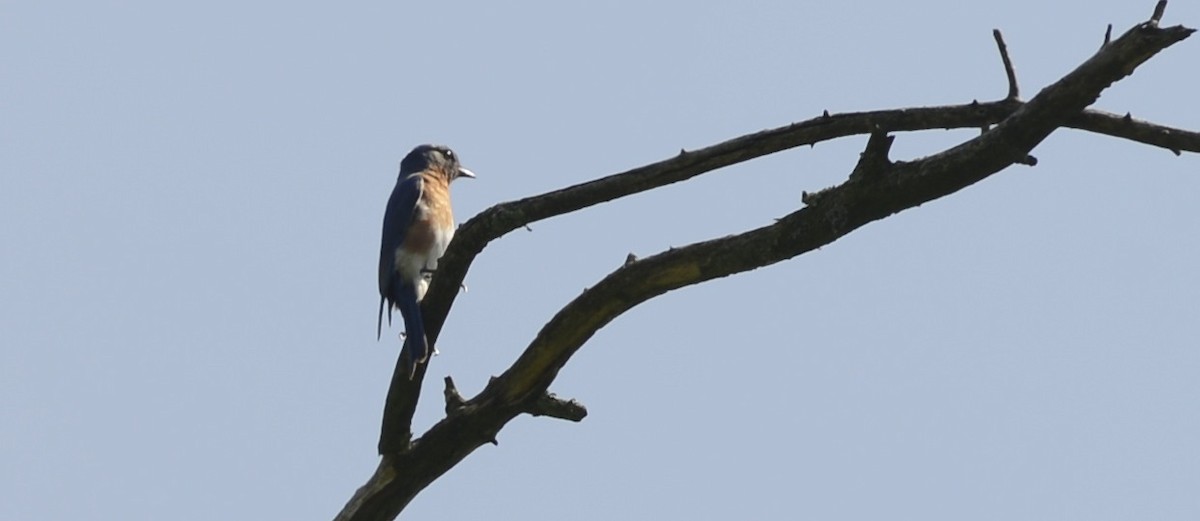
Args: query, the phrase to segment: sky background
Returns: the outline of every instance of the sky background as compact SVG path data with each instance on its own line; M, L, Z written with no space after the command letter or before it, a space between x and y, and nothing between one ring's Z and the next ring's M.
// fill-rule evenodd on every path
M400 158L420 142L449 143L480 177L453 187L459 222L494 204L607 175L740 135L833 112L958 103L1002 97L1007 88L990 30L1003 29L1027 98L1094 53L1109 22L1118 33L1149 17L1154 2L704 2L423 2L0 2L0 520L331 519L375 468L379 419L402 327L375 338L378 231ZM580 424L523 416L421 494L402 516L409 519L575 519L1194 520L1200 518L1200 210L1200 157L1062 129L1035 150L1039 166L1011 168L957 194L868 226L829 246L778 265L671 293L640 306L599 332L562 372L551 390L586 403L591 414ZM859 136L773 155L676 185L532 225L490 245L475 262L439 341L416 426L421 431L441 417L440 379L451 374L468 396L509 365L555 311L626 258L758 227L800 207L800 194L843 181L867 138ZM1193 37L1155 58L1099 99L1098 108L1200 130L1200 42ZM973 136L972 130L900 134L892 157L918 158ZM1164 22L1200 27L1200 4L1174 1Z

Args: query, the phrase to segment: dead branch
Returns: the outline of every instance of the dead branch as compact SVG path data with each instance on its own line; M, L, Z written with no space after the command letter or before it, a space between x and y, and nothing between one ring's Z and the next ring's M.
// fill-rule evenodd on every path
M993 29L993 35L995 40L1002 60L1008 83L1008 92L1005 98L1007 100L1015 100L1019 98L1019 88L1014 67L1008 52L1007 46L999 29Z
M517 414L530 413L577 420L587 413L577 404L556 399L547 390L561 368L594 333L622 313L651 298L682 287L780 262L834 241L864 225L962 189L1027 158L1031 150L1057 128L1070 127L1161 147L1176 152L1200 152L1200 133L1166 127L1087 109L1104 90L1160 51L1189 36L1194 30L1182 27L1158 28L1165 2L1160 2L1153 18L1107 44L1091 58L1025 103L1016 99L1016 80L1001 37L996 33L1009 80L1009 96L998 102L830 115L745 136L597 180L489 208L461 226L423 303L430 341L438 336L471 262L490 241L533 222L691 178L716 169L795 147L856 134L872 135L855 172L847 181L806 198L807 205L770 225L740 234L690 245L626 263L561 309L542 329L516 362L474 397L465 400L447 379L447 415L414 442L410 424L427 366L421 366L411 381L399 366L389 391L379 447L383 458L373 477L355 495L337 518L346 520L393 519L421 490L480 446L495 442L498 431ZM909 162L891 162L886 156L895 132L943 128L979 128L996 125L950 150Z

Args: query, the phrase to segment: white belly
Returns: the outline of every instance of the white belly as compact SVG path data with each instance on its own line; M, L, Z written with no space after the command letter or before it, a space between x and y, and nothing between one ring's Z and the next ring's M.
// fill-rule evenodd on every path
M454 227L443 228L433 227L429 230L432 236L432 240L429 248L423 251L416 251L408 250L402 245L395 250L395 266L401 277L417 287L418 300L422 299L426 290L433 271L437 269L439 259L444 253L454 235Z

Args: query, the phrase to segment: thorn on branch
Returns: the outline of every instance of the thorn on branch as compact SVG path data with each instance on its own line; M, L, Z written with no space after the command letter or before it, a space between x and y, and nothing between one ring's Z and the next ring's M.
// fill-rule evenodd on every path
M531 232L533 231L531 227L527 224L524 224L523 226L526 231Z
M1017 161L1015 163L1027 166L1036 166L1038 163L1038 159L1034 156L1030 155L1026 155L1025 157Z
M1170 151L1174 153L1177 156L1181 156L1182 154L1181 150L1177 148L1170 148Z
M831 117L829 112L827 109L823 111L822 118L827 119L828 119Z
M547 392L538 397L525 411L534 416L548 416L554 418L578 422L587 417L587 410L582 404L575 400L562 400L552 393Z
M1163 16L1168 3L1167 0L1159 0L1156 5L1153 14L1149 21L1149 24L1154 27L1157 27Z
M1133 119L1131 113L1132 112L1127 112L1125 116L1123 118L1124 122L1128 123L1132 123Z
M1006 44L999 29L993 29L993 35L999 50L1007 79L1008 83L1008 92L1005 100L1014 100L1019 98L1019 88L1014 67L1010 58Z
M627 255L624 262L624 266L627 266L637 261L638 257L633 253L631 252L627 254Z
M457 389L455 384L450 376L445 376L444 381L445 385L444 394L446 404L445 409L446 414L450 415L454 413L465 405L466 401Z
M1108 46L1111 42L1112 29L1113 27L1111 23L1106 26L1107 27L1104 38L1101 48L1102 49Z

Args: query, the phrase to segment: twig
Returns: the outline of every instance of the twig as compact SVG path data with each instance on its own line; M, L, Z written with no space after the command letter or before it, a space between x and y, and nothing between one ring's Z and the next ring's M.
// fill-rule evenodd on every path
M451 376L444 377L444 385L445 411L447 415L452 414L463 407L466 401L457 389L455 384Z
M1130 113L1119 115L1097 110L1087 110L1067 123L1069 127L1130 140L1166 149L1178 156L1184 151L1200 154L1200 132L1189 131L1160 125L1134 118Z
M878 175L884 172L891 163L887 157L895 137L879 129L871 133L864 151L860 155L859 160L849 177L853 179Z
M575 400L562 400L552 393L543 393L525 412L535 416L544 416L578 422L587 417L587 409L582 404Z
M1152 26L1157 27L1161 20L1165 12L1168 2L1167 0L1159 0L1156 5L1153 13L1151 19L1150 17L1149 24Z
M1019 88L1014 68L1008 52L1007 46L999 29L993 29L993 35L1000 53L1007 78L1008 84L1008 92L1005 100L1015 100L1019 98Z

